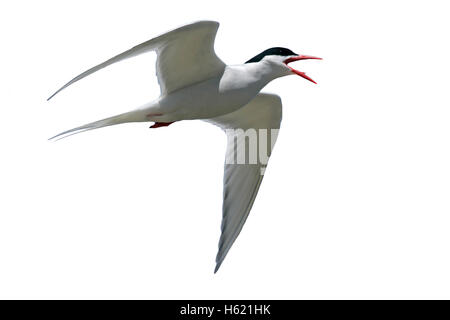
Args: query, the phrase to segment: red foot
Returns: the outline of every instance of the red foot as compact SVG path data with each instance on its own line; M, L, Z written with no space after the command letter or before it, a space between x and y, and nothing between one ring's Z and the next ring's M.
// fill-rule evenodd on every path
M173 123L175 122L156 122L151 126L149 127L152 128L156 128L168 126Z

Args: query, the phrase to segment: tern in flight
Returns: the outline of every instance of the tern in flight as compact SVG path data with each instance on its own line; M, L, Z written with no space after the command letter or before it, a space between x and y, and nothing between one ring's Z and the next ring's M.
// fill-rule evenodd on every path
M217 272L229 250L239 234L251 209L263 178L264 170L276 139L276 134L281 124L282 106L279 96L260 92L269 82L277 78L294 74L316 83L304 73L289 66L290 62L309 59L321 59L313 56L297 54L286 48L276 47L265 50L242 65L227 65L218 58L214 50L214 43L219 23L212 21L199 21L165 33L132 48L78 75L55 92L48 100L67 87L93 73L114 63L151 51L157 51L156 74L161 92L159 98L132 111L94 122L61 133L49 139L58 139L85 131L122 123L151 121L155 123L150 128L164 127L181 120L203 119L222 128L227 133L227 148L224 168L222 225L215 270ZM256 144L256 158L250 155L250 151L255 151ZM253 137L251 132L258 132ZM254 144L254 137L259 143ZM264 137L270 131L270 136ZM245 153L243 157L238 153ZM244 150L247 145L249 150Z

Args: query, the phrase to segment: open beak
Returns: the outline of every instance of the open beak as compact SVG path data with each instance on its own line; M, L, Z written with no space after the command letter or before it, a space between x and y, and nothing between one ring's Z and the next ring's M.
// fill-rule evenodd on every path
M287 65L291 62L302 60L313 59L317 59L321 60L322 58L312 56L304 55L297 55L299 56L292 57L285 60L284 63ZM297 70L289 66L288 66L291 70L294 73L304 78L305 79L317 84L317 83L303 72Z

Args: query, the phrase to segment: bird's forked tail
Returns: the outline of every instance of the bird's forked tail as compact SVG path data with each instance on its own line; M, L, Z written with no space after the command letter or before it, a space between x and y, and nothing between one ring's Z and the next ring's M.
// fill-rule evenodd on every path
M57 140L62 139L75 134L90 130L123 123L145 121L138 118L138 112L134 111L130 111L132 112L128 112L114 116L97 121L80 126L60 133L48 139L51 140Z

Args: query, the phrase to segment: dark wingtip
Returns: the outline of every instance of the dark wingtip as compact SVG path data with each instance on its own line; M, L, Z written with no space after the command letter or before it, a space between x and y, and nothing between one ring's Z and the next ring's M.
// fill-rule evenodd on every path
M71 81L67 83L63 86L61 87L48 98L47 101L49 101L51 99L60 92L66 88L74 82L72 79Z
M48 101L54 97L60 90L59 90L54 93L48 98L47 97L47 101Z
M216 274L220 267L222 263L222 261L218 261L217 263L216 261L216 265L214 270L214 274Z

